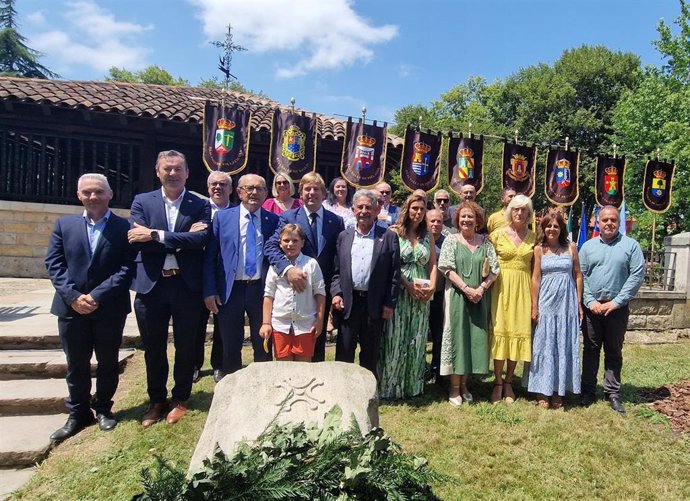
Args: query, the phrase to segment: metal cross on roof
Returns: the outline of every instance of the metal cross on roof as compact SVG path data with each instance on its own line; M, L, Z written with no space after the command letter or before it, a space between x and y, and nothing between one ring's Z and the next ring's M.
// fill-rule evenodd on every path
M224 83L224 88L227 92L231 78L237 80L235 76L230 73L230 70L233 52L237 52L246 51L247 49L237 44L233 43L232 29L231 24L228 24L227 32L224 41L215 41L209 42L214 46L223 49L223 55L219 57L219 70L223 73L225 78Z

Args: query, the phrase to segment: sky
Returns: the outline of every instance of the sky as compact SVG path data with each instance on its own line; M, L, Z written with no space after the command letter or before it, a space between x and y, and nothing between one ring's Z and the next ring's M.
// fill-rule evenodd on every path
M650 42L657 38L656 25L662 17L670 25L680 12L679 0L425 0L173 0L15 0L20 33L26 37L29 46L44 53L41 63L68 80L103 80L112 65L136 71L155 64L195 85L202 79L222 76L217 67L220 50L208 42L223 39L229 23L233 26L234 42L248 49L233 55L231 71L247 89L262 91L272 99L287 106L293 96L299 108L338 117L360 117L365 106L367 119L392 122L396 110L408 104L429 104L451 88L473 76L483 76L488 82L505 78L524 67L540 63L552 64L567 49L586 45L604 45L615 51L634 52L644 64L660 65L663 61Z

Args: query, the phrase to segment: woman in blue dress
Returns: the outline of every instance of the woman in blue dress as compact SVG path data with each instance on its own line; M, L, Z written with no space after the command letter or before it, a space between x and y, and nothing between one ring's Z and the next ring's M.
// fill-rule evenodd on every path
M537 404L543 408L560 408L567 390L575 394L580 394L580 380L579 335L583 312L581 305L583 284L576 244L569 242L566 225L561 213L551 209L543 218L540 225L541 234L534 250L534 265L532 279L532 318L537 324L533 339L532 359L529 372L528 391L537 394Z

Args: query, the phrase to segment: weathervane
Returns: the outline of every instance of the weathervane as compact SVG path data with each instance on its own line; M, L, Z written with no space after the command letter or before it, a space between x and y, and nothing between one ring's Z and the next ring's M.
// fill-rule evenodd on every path
M227 32L224 41L215 41L209 42L214 46L223 49L223 55L219 57L219 62L218 69L223 73L225 78L224 83L224 89L227 93L231 79L238 80L235 76L230 73L230 70L233 52L237 52L246 51L246 48L233 43L232 29L231 24L228 24Z

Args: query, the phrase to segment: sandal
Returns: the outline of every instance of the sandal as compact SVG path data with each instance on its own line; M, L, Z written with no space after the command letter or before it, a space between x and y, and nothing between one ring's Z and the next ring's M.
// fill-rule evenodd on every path
M539 408L545 409L549 409L550 405L549 402L548 397L547 397L543 395L539 395L536 403Z
M562 408L563 404L562 399L560 396L554 395L552 398L551 405L552 409L557 410Z
M503 388L504 384L501 380L501 382L495 382L493 390L491 396L491 404L495 404L501 401L503 394Z
M506 403L511 404L515 402L515 395L512 388L511 382L507 381L504 381L503 386L504 386L503 390L504 398L506 402Z

